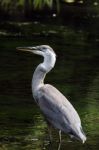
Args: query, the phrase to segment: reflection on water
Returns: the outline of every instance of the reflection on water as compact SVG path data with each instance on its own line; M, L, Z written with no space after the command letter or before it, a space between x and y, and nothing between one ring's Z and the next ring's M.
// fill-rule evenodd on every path
M15 47L20 46L34 45L43 44L49 44L55 49L58 56L55 68L48 74L45 81L50 83L57 87L72 103L79 113L82 120L82 124L85 131L87 135L87 142L83 145L77 141L71 141L66 134L62 134L62 142L61 149L64 150L68 149L71 150L98 150L99 146L99 100L99 66L98 57L99 55L97 42L91 43L87 38L88 34L83 31L78 32L73 30L68 29L64 27L64 34L60 35L60 32L52 36L48 36L47 38L40 36L33 37L31 40L27 39L17 39L13 38L9 39L1 39L0 48L1 61L0 66L0 89L1 93L0 98L0 150L16 150L20 149L25 150L39 150L44 149L48 150L50 149L57 150L59 142L57 130L53 129L53 142L51 146L49 143L49 138L46 124L42 115L39 109L34 102L32 97L31 90L31 82L32 74L37 64L38 64L43 60L39 56L35 56L27 53L20 52L16 52ZM95 39L92 40L95 41Z

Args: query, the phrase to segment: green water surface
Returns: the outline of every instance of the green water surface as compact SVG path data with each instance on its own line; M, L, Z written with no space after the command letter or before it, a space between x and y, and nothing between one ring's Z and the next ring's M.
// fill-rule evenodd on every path
M28 36L22 37L9 36L0 38L0 150L53 150L57 150L58 144L58 135L57 130L53 129L53 142L50 146L49 141L46 123L39 109L35 103L32 97L31 86L31 81L34 70L39 63L43 60L40 56L36 56L26 52L20 52L16 51L16 46L31 46L43 44L47 44L51 46L55 51L57 55L57 61L55 67L46 77L45 82L52 84L62 92L70 101L76 109L80 116L82 121L82 125L87 137L87 140L85 144L83 144L77 141L72 141L66 134L62 133L62 141L61 150L99 150L99 58L99 40L95 33L91 38L89 38L91 33L88 31L73 29L62 26L59 27L55 26L50 26L42 25L39 32L34 26L33 35Z

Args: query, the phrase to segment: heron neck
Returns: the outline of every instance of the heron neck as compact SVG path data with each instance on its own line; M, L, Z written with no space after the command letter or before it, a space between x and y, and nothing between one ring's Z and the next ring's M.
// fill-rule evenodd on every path
M32 83L32 88L33 92L40 88L40 87L44 85L44 80L46 73L46 72L42 67L40 64L36 69L33 76Z
M32 83L32 89L33 93L42 86L44 85L44 79L47 73L53 68L55 64L56 58L54 55L50 55L52 56L47 56L44 58L44 62L39 65L38 66L35 71L33 76Z

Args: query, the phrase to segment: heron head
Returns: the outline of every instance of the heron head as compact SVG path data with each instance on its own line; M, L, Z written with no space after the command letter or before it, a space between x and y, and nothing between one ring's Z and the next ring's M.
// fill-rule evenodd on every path
M17 47L18 50L24 51L28 51L38 55L40 55L44 57L52 55L56 56L55 52L53 50L50 46L46 45L39 45L41 46L29 47Z
M31 47L19 47L16 49L23 51L28 51L38 55L40 55L44 57L44 63L41 64L44 71L45 69L48 73L54 66L56 61L56 55L52 48L50 46L46 45L39 45L41 46Z

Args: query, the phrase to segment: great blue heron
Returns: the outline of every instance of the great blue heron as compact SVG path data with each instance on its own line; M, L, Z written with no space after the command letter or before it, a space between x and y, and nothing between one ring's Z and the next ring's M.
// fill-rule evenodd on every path
M52 48L50 46L46 45L40 45L42 46L30 47L18 47L17 49L19 50L32 52L32 53L43 56L44 58L44 62L38 65L33 75L32 82L32 88L33 96L36 102L40 108L46 119L49 124L50 124L59 130L59 137L61 141L61 131L70 135L71 138L75 138L79 140L83 143L86 141L86 137L82 129L81 122L80 118L77 112L72 105L61 92L56 89L56 88L49 84L44 84L44 79L47 73L54 67L56 60L56 55Z

